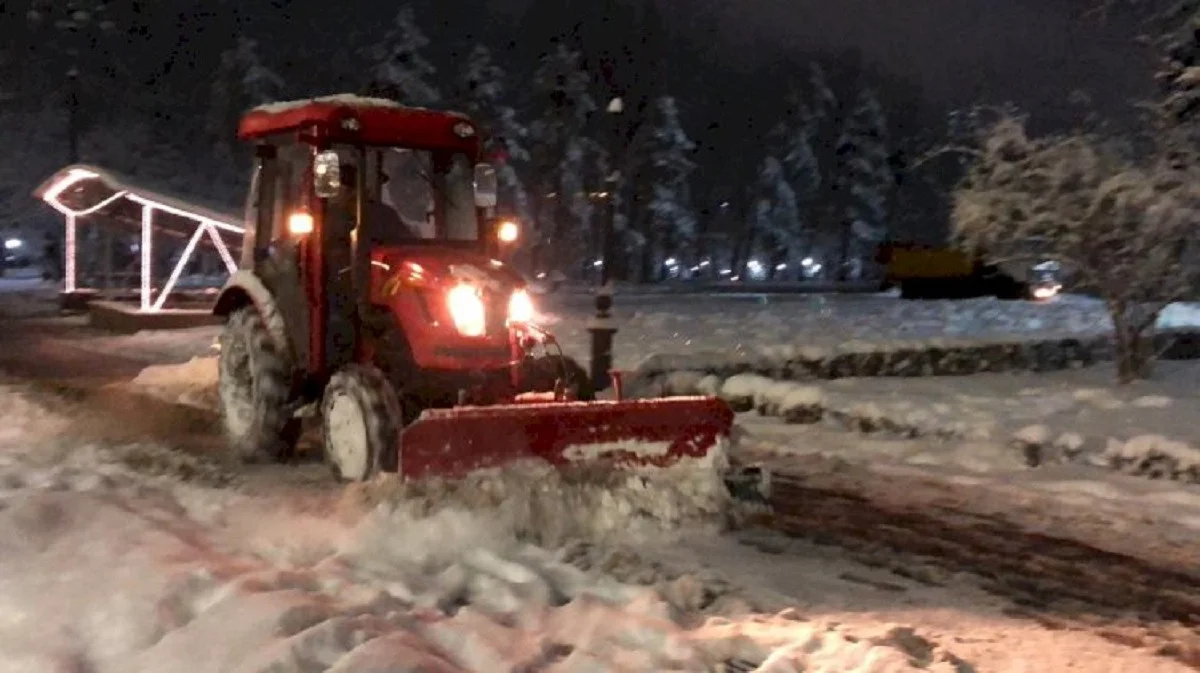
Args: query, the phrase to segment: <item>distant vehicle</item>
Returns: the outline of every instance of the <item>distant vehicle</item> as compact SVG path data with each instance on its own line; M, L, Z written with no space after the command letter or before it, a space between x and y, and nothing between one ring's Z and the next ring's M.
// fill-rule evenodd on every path
M5 268L26 268L32 265L33 261L26 250L22 240L14 238L4 240L3 260Z
M902 299L938 299L992 296L1006 300L1047 300L1057 295L1062 290L1061 269L1056 262L1044 262L1030 266L1016 263L999 265L986 263L982 257L954 248L892 243L882 245L877 252L876 261L885 266L884 288L899 287Z

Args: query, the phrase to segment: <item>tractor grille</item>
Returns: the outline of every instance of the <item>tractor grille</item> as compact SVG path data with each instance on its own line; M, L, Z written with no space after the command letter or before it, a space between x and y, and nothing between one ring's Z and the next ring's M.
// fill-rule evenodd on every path
M486 333L490 336L497 336L507 333L507 314L509 297L507 293L486 292L484 296L487 325Z

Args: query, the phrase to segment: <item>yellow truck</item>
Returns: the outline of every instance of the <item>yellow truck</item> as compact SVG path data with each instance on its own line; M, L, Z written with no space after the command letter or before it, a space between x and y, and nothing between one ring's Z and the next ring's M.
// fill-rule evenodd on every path
M876 260L885 267L884 288L898 287L903 299L935 299L992 296L1008 300L1046 300L1056 295L1062 287L1058 279L1058 266L1052 262L1033 265L1015 264L998 265L986 263L983 258L953 247L944 247L889 243L881 246Z

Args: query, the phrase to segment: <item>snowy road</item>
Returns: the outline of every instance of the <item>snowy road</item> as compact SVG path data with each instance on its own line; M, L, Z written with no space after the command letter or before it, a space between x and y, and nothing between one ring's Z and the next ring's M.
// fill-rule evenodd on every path
M511 510L499 520L489 511L391 516L394 494L339 488L318 463L262 467L235 475L221 459L214 413L201 402L179 405L106 383L127 381L155 359L183 360L204 350L213 333L100 338L63 323L12 320L0 342L0 371L19 384L3 391L10 426L0 433L0 567L0 649L13 673L96 671L393 671L401 661L439 671L608 670L915 671L1096 671L1176 672L1200 669L1200 535L1169 523L1170 505L1147 511L1115 496L1103 508L1022 490L996 475L940 474L830 458L785 454L851 439L819 429L791 428L743 444L741 459L766 461L779 472L801 476L775 478L776 516L769 526L718 534L703 530L668 530L656 539L592 539L581 533L542 541L548 548L530 547L525 531L555 511L602 511L569 498ZM867 316L875 299L851 313Z
M28 381L41 381L90 387L133 377L145 366L144 362L117 351L102 353L79 347L79 343L86 340L86 330L82 329L79 320L61 319L10 319L5 320L0 333L0 374Z
M950 586L953 575L966 572L978 577L977 586L1008 603L1003 612L1059 630L1092 631L1114 642L1153 650L1200 668L1200 574L1196 566L1200 546L1195 539L1165 545L1161 537L1140 532L1114 539L1113 530L1073 522L1066 534L1061 524L1044 533L1046 520L1068 514L1060 504L1047 500L1042 504L1057 511L1018 522L1011 512L986 514L972 509L968 495L942 481L903 475L832 474L791 466L775 474L775 509L781 513L772 527L800 539L833 544L863 564L885 558L889 571L934 586Z
M388 495L337 488L317 466L275 466L238 477L206 453L157 448L163 438L198 447L212 425L162 422L173 410L147 402L121 419L123 437L150 440L138 446L108 438L96 445L95 402L35 397L54 404L13 409L43 429L0 436L0 527L7 545L0 558L0 598L9 611L53 625L56 637L30 642L18 623L0 623L0 647L22 648L15 663L45 662L37 643L50 644L104 671L406 670L350 667L382 648L393 656L449 658L442 646L465 647L439 670L490 673L531 655L527 643L558 646L550 671L611 670L618 651L641 651L624 670L666 671L668 652L691 652L678 670L715 671L721 662L740 658L750 671L782 646L806 648L832 671L1187 671L1200 665L1196 626L1197 537L1168 536L1137 513L1098 517L1053 500L1014 499L994 488L864 470L845 463L758 455L805 476L791 495L801 500L767 530L751 528L723 535L699 531L660 535L660 540L548 540L549 551L526 546L511 534L514 519L480 510L413 518L362 507ZM654 642L690 643L682 650L593 632L587 624L651 630ZM530 567L552 584L541 590L495 583ZM548 635L547 620L569 620L575 635ZM291 652L280 661L254 663L249 651ZM567 591L560 603L520 598L540 591ZM40 577L51 568L63 579L12 585L13 578ZM760 644L737 651L727 638L732 631ZM516 509L508 514L521 517L551 516L553 508ZM583 587L618 601L611 605L579 597ZM50 599L74 604L71 612L57 611ZM104 598L118 592L128 596L118 607ZM49 665L13 671L70 671ZM590 655L562 663L575 649ZM87 557L85 576L72 568ZM599 644L614 637L625 646Z

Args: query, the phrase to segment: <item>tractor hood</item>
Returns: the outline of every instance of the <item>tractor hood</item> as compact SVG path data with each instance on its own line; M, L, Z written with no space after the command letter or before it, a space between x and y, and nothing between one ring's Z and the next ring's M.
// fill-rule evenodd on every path
M417 365L426 370L501 370L509 366L513 358L510 321L527 322L535 312L527 297L522 303L517 290L525 287L524 279L512 269L477 252L440 246L378 246L371 253L371 283L372 303L389 307L403 331Z
M387 279L395 279L406 284L429 287L448 287L463 283L475 285L485 291L505 294L526 285L524 278L512 268L486 256L473 251L423 246L381 246L372 251L372 262L373 272Z

